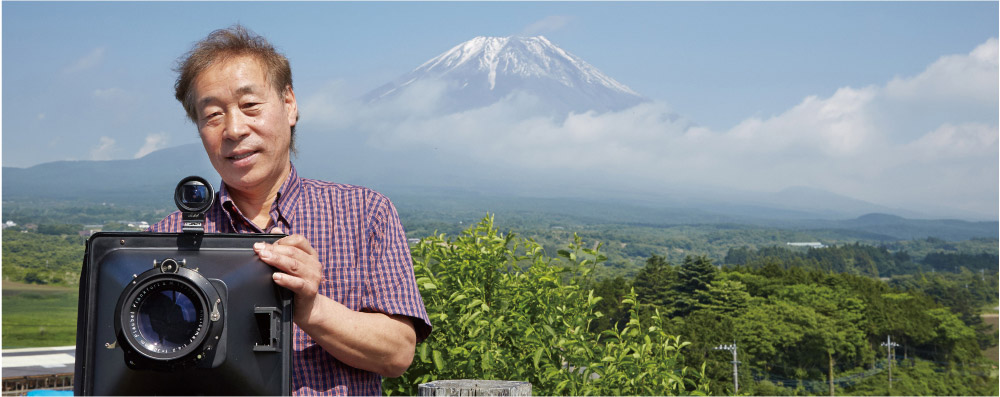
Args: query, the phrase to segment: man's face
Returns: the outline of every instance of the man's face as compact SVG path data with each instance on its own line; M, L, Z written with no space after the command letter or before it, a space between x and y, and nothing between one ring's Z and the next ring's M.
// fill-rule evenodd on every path
M202 141L212 164L228 186L242 193L255 195L271 193L281 185L289 170L289 149L292 126L296 125L297 107L293 91L289 88L284 95L276 92L267 80L263 70L257 61L249 57L239 57L213 65L205 70L194 80L193 89L198 119L197 124Z

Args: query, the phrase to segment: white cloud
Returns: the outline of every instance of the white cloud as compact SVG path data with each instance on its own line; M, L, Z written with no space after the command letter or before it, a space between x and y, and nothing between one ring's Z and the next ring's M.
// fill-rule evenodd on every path
M106 48L102 46L94 49L80 58L77 59L70 63L63 71L70 74L75 73L95 67L100 64L103 60L106 52Z
M943 56L918 75L910 78L895 78L886 85L884 93L888 99L904 102L928 102L941 105L958 102L962 104L976 104L980 106L991 105L995 107L998 102L998 92L1000 92L1000 77L997 73L998 67L998 42L995 37L976 47L970 54Z
M812 95L787 111L770 118L750 118L725 131L709 130L677 117L666 104L648 103L618 112L573 114L559 120L539 112L537 99L528 95L513 95L493 105L469 111L442 115L435 113L441 90L432 84L370 107L331 98L342 96L338 93L313 102L307 116L317 115L323 124L366 137L368 145L404 156L413 153L415 165L426 152L420 148L434 147L434 154L466 158L478 165L530 172L553 172L575 178L599 178L607 184L629 182L659 187L694 182L739 189L776 191L795 185L809 186L890 206L921 210L941 205L996 217L998 200L998 88L997 39L990 39L967 54L944 56L913 77L897 77L881 85L841 88L829 96Z
M134 156L134 158L140 158L150 153L167 147L168 141L168 135L165 133L154 133L148 135L145 139L145 143Z
M745 120L723 135L733 140L758 147L760 151L770 153L804 150L819 150L829 156L849 156L857 153L872 143L875 135L867 107L876 95L876 88L853 89L848 87L839 89L831 98L808 97L798 105L780 115L766 120L752 119Z
M527 26L519 32L518 36L534 36L543 34L549 32L556 31L561 29L571 22L573 18L569 16L564 16L556 15L546 17Z
M991 157L997 155L998 135L997 127L976 123L966 123L959 125L945 124L921 137L921 138L902 147L907 157L919 162L932 163L943 160L960 159L969 159L983 157Z
M116 141L110 137L102 136L99 140L98 144L91 149L90 154L90 160L108 160L112 159L115 148Z
M92 94L93 97L97 99L107 100L122 99L128 99L128 95L126 91L120 88L116 87L110 87L112 88L100 89L95 89Z

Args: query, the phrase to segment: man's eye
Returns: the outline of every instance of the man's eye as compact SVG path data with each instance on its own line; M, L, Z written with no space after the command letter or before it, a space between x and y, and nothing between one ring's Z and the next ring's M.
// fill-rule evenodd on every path
M203 117L203 121L208 122L218 119L222 114L221 112L213 112L208 114Z

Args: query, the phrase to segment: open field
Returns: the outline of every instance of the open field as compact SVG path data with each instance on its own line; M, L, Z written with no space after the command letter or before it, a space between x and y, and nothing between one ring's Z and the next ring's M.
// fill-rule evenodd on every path
M2 313L3 349L15 348L74 345L75 339L78 293L76 288L47 286L16 283L4 281L2 287Z

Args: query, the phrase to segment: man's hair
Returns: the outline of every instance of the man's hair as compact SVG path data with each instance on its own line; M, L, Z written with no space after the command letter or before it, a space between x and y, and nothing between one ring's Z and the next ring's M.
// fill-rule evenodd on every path
M212 32L204 39L196 43L191 50L179 59L174 70L178 75L175 85L175 98L180 101L191 121L197 124L197 110L193 95L193 85L196 78L207 69L215 64L243 56L248 56L256 60L264 71L265 77L275 91L283 96L292 86L292 76L289 62L285 56L277 51L265 38L247 29L239 23L226 29L220 29ZM291 126L290 150L295 153L295 126Z

